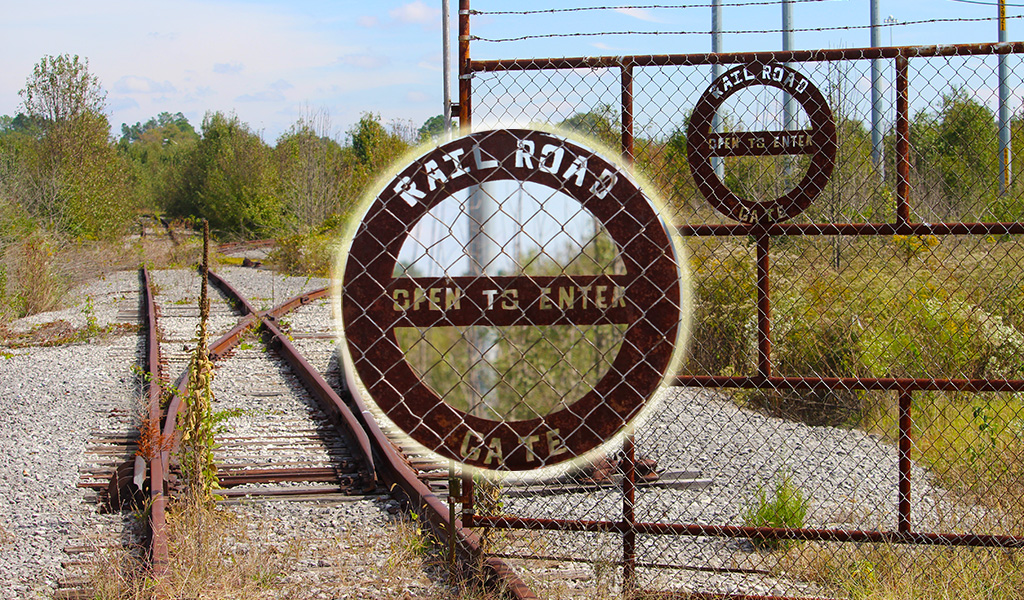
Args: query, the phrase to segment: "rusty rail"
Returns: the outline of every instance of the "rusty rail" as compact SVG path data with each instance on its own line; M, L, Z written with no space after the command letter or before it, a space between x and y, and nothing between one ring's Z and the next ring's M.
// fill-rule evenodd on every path
M145 358L147 373L148 418L150 423L160 423L162 390L160 380L160 352L157 334L157 313L148 269L144 267L139 271L142 279L143 309L143 318L147 331ZM166 503L163 484L167 475L167 463L163 453L159 453L151 459L149 473L151 506L149 522L150 534L150 558L155 572L160 573L166 568L168 556L168 548L166 532Z
M293 310L327 295L328 291L324 288L298 295L267 311L259 311L226 279L210 270L209 280L237 304L244 316L233 328L210 345L210 355L213 361L223 357L240 342L246 330L260 326L264 332L264 342L278 350L308 390L337 425L345 429L357 443L365 459L364 490L376 489L378 476L394 491L397 487L414 503L426 510L430 524L438 535L446 535L452 530L448 507L420 479L372 418L361 398L335 391L301 354L277 325L277 320ZM150 547L154 570L166 570L168 545L164 514L166 503L164 491L171 451L164 451L152 461L150 472L154 500L150 523L152 534ZM529 600L537 598L512 569L499 558L485 558L482 563L488 574L520 600ZM187 381L183 375L176 383L176 390L163 418L163 435L176 441L176 419ZM455 529L465 560L476 560L482 553L478 537L456 519ZM160 387L158 382L151 380L150 401L151 418L159 419ZM147 347L158 351L155 316L150 319L151 324ZM153 373L157 373L158 355L151 352L149 363ZM346 402L343 395L350 400L355 411ZM155 308L150 308L149 315L155 315ZM148 300L152 307L152 296L148 293Z

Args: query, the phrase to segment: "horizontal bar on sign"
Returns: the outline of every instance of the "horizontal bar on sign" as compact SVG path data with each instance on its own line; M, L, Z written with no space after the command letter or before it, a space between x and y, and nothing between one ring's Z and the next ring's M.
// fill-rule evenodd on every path
M623 521L593 521L515 517L473 516L471 526L501 529L608 532L622 533L630 530L642 534L765 539L785 539L811 541L862 542L931 545L1024 548L1024 537L1004 535L902 532L871 530L840 530L834 529L784 528L638 522L631 525Z
M469 72L528 71L564 69L676 66L692 66L757 62L811 62L882 59L892 59L898 57L917 58L947 56L969 56L1024 53L1024 42L1005 42L999 43L955 44L893 47L871 47L847 49L835 49L718 53L584 57L479 60L469 61Z
M1017 235L1024 234L1024 222L998 222L986 223L976 222L972 223L782 223L768 225L746 224L741 223L724 224L681 225L676 227L678 233L683 236L702 237L757 236L763 235L776 236L832 236L951 235Z
M750 389L761 389L769 387L776 389L801 390L829 390L834 389L872 391L954 391L977 392L1024 392L1024 380L980 379L894 378L863 378L859 377L843 378L817 377L762 377L758 376L744 377L714 376L677 376L671 385L685 387L708 387Z

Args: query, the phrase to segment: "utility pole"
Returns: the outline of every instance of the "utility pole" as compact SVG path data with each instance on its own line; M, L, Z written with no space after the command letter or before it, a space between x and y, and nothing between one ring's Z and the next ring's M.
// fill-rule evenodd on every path
M872 143L871 154L872 162L880 177L884 180L883 133L882 80L882 59L875 58L871 62L871 137ZM879 0L870 0L870 43L873 48L881 47L880 36Z
M793 50L792 15L792 0L782 0L782 48L785 53ZM784 95L784 130L797 130L797 114L798 108L796 99L786 92ZM791 66L788 62L786 66Z
M450 39L449 0L442 0L442 12L441 16L442 24L442 40L443 76L443 109L444 129L445 135L450 135L452 128L452 117L450 91Z
M721 0L712 0L711 11L712 30L711 39L712 54L718 54L722 52L722 23ZM718 178L724 180L724 160L720 157L711 158L711 163ZM712 79L716 80L722 75L724 68L722 64L717 62L712 65ZM712 118L712 131L716 133L721 133L721 119L717 111Z
M1012 176L1011 122L1009 108L1008 71L1005 54L998 54L998 76L999 82L998 89L999 115L999 194L1003 195L1009 190ZM1005 0L998 0L998 42L1004 44L1007 40L1006 23Z

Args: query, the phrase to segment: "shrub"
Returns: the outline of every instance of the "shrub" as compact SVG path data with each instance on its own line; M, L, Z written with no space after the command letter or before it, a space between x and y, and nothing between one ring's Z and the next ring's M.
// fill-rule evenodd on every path
M793 484L791 476L787 474L775 482L773 493L770 497L764 486L759 487L755 495L754 503L743 512L742 517L745 525L749 527L803 528L809 503L804 497L802 492ZM754 545L759 548L774 550L789 547L790 542L778 540L758 538L753 540Z

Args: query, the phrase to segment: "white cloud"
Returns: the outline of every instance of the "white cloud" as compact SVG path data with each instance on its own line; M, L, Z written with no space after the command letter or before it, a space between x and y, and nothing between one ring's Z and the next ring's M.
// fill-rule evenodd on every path
M616 8L615 12L640 20L650 22L664 22L656 17L655 17L651 11L646 9L632 8Z
M280 79L275 81L268 85L269 88L273 90L280 91L288 90L294 88L294 85L284 79Z
M169 94L177 91L174 85L170 81L158 82L147 77L137 76L123 76L112 85L112 91L119 94Z
M406 94L406 99L411 102L417 103L428 102L431 98L427 94L421 91L411 91Z
M363 9L367 16L352 15L349 8L317 4L316 10L301 3L246 3L241 11L237 0L179 0L172 10L150 0L98 0L85 4L77 0L45 0L41 3L18 3L0 22L0 55L5 56L5 68L0 71L0 114L16 114L20 100L18 93L39 57L67 52L89 58L90 68L108 91L108 110L111 124L142 122L161 112L183 112L197 126L208 111L237 112L239 118L274 135L287 129L301 102L326 107L339 124L377 106L385 118L422 117L396 86L421 86L427 95L441 96L438 73L415 65L436 50L436 35L411 31L406 25L440 24L440 16L430 0L377 3Z
M429 6L421 0L416 1L403 5L398 8L389 11L389 15L394 19L403 23L411 23L425 25L440 25L440 10Z

